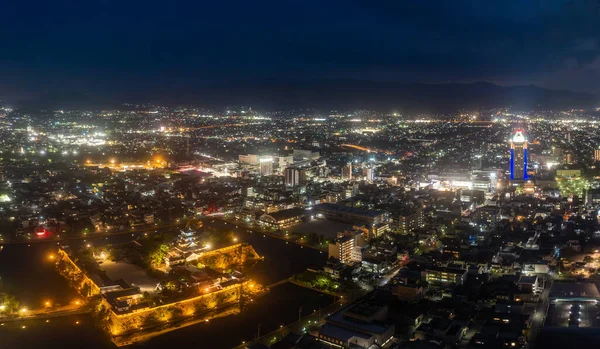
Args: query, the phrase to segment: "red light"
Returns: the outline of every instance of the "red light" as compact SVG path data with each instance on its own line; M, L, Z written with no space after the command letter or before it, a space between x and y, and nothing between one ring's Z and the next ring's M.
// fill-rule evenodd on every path
M42 237L47 235L48 233L48 232L45 228L41 227L40 226L41 230L38 229L36 232L36 234L38 237Z

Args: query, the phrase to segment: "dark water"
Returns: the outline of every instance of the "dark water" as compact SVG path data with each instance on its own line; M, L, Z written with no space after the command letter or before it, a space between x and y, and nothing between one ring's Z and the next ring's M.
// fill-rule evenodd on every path
M285 284L275 288L267 295L258 299L240 314L176 330L135 346L141 348L161 348L177 345L193 348L230 348L252 339L256 334L259 323L263 334L274 330L297 319L300 306L306 313L332 303L332 297L290 284ZM15 294L22 303L32 308L41 306L48 298L57 303L66 304L77 297L64 280L53 271L47 259L48 254L56 247L54 243L25 245L7 245L0 253L0 276L5 290ZM102 331L95 327L90 317L85 314L61 318L52 319L47 324L45 320L7 323L0 327L0 349L24 348L105 349L114 347ZM251 278L264 285L268 285L302 271L312 265L323 265L327 257L325 253L257 234L216 221L207 225L234 230L239 240L250 243L265 260L246 271ZM128 235L70 243L76 245L90 243L97 245L110 243L115 244L126 242L132 238Z
M144 348L164 348L175 343L189 345L193 348L229 348L239 345L244 341L252 340L256 336L259 323L263 335L275 330L281 326L298 320L298 311L301 306L303 314L307 315L318 308L331 304L333 300L331 296L321 294L292 284L286 283L273 289L271 293L258 299L240 314L224 318L212 320L208 323L203 323L174 331L152 339L146 343L135 347Z
M77 293L69 288L65 280L56 273L48 256L57 249L55 244L20 244L4 246L0 253L0 275L1 285L0 290L14 295L22 305L30 309L43 307L46 301L51 301L53 305L68 304L78 298Z

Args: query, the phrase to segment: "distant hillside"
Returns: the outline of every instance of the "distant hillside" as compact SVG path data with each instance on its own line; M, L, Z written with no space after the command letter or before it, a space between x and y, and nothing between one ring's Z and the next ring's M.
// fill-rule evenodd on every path
M271 81L247 82L195 88L189 86L169 87L156 96L134 91L111 98L96 96L80 93L71 93L49 94L20 103L20 107L30 109L87 108L110 108L125 102L180 104L219 109L229 105L249 105L264 109L310 108L343 110L365 108L386 111L393 110L415 112L437 112L452 111L463 108L500 107L510 106L527 109L562 108L588 108L600 106L600 98L596 95L566 91L550 90L534 86L500 86L485 82L436 84L381 82L350 80L317 80L285 82Z
M499 107L512 106L530 109L551 108L585 108L596 107L600 101L600 97L590 94L551 90L533 86L519 86L505 87L483 82L471 83L429 84L411 84L347 80L329 80L286 83L274 82L265 82L258 84L243 84L208 88L198 91L196 95L181 94L182 101L191 97L200 104L209 106L239 104L260 106L268 109L299 107L331 108L342 109L366 108L386 111L392 109L411 111L444 111L475 107Z

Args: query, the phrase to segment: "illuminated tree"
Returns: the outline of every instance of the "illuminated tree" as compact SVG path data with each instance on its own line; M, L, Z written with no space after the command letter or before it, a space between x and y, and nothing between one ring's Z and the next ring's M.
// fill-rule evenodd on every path
M151 264L156 265L161 265L166 257L169 251L169 246L168 246L164 244L160 244L155 250L150 253L150 258Z
M4 307L2 311L9 314L17 312L20 306L20 304L16 299L14 296L4 293L5 294L0 294L0 304Z
M562 196L565 197L576 196L580 198L584 197L585 190L589 189L589 182L581 177L556 177L557 183Z

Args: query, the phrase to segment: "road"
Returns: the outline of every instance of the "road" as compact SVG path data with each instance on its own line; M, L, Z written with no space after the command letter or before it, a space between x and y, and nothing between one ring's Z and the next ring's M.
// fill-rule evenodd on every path
M91 310L83 305L70 304L65 306L53 308L41 308L28 310L17 317L12 317L0 316L0 322L11 322L32 320L45 319L88 313L91 311Z
M388 273L379 278L379 286L384 286L393 278L397 275L400 270L402 266L397 266Z
M270 346L274 342L281 339L289 333L305 333L309 327L318 325L323 323L324 319L334 312L340 309L349 302L345 299L339 299L339 300L324 308L315 311L290 324L283 326L279 329L263 335L258 332L256 334L261 336L257 339L255 338L252 342L258 342ZM249 345L251 343L242 343L237 349L243 348ZM299 316L303 315L299 312Z
M554 280L549 276L542 277L543 289L542 293L540 295L540 302L536 305L535 312L532 317L532 321L531 326L528 333L527 338L528 345L531 346L543 329L545 320L547 315L548 303L548 297Z
M102 238L106 238L116 236L121 236L131 234L132 236L150 232L158 232L164 230L168 230L174 227L181 226L185 226L183 222L178 224L169 224L157 226L152 226L140 229L130 230L119 232L108 233L104 232L94 233L88 233L84 235L59 238L54 237L33 239L23 241L19 240L0 241L0 246L14 244L28 244L43 243L56 242L56 243L80 240L90 240Z

